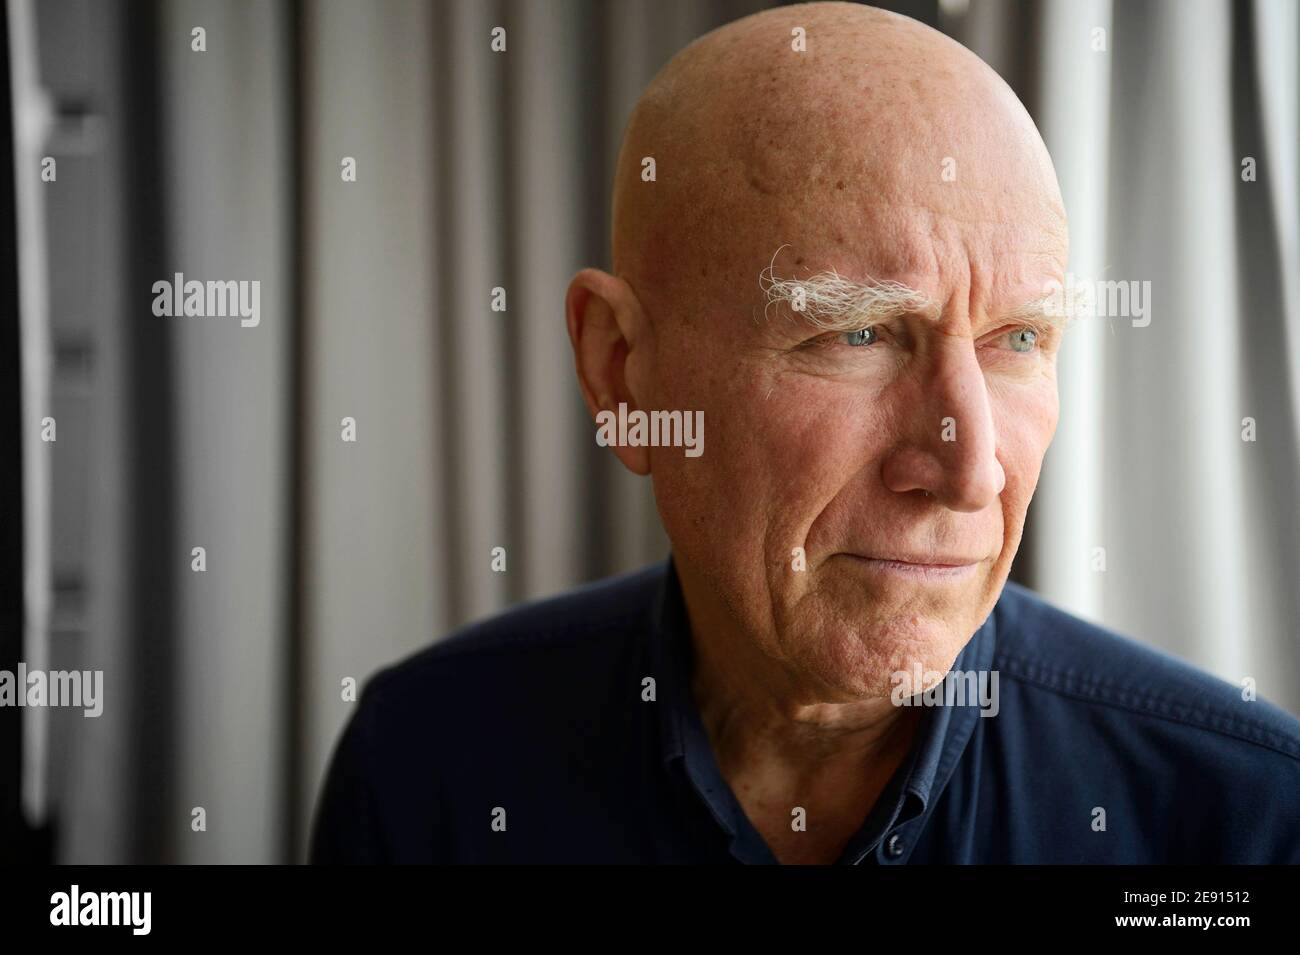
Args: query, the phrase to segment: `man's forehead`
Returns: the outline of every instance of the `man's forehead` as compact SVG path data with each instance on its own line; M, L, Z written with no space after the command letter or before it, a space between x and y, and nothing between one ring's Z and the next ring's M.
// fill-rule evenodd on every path
M866 217L859 228L848 222L829 223L827 229L797 230L775 238L766 249L753 248L750 271L764 271L793 280L829 272L857 283L888 282L905 286L935 302L961 289L997 299L1022 298L1063 278L1067 250L1062 236L1049 227L1031 222L1000 221L977 229L935 229L929 224L881 228L881 221Z

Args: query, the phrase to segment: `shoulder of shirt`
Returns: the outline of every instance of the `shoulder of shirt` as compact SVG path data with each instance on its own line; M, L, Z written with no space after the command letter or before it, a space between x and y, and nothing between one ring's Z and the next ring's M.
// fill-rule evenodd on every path
M1182 725L1192 734L1207 733L1270 750L1300 764L1300 719L1261 698L1243 701L1241 689L1176 657L1075 616L1055 606L1030 589L1008 581L994 611L997 645L994 663L1000 681L1013 680L1029 688L1077 702L1080 706L1107 709L1115 713L1149 717Z
M375 673L367 682L364 697L429 699L428 692L453 686L460 694L475 689L464 682L485 679L500 683L513 673L532 673L540 665L553 674L572 666L574 680L607 670L611 660L630 649L630 635L648 625L668 564L664 562L602 579L541 599L531 600L456 629L430 645Z

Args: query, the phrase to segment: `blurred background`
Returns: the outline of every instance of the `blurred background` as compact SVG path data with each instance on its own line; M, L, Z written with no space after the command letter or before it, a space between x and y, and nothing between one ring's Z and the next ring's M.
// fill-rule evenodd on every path
M639 92L671 55L703 32L770 4L724 0L297 0L4 0L0 221L0 668L102 669L104 715L54 708L0 708L3 855L66 862L280 862L302 860L321 774L351 706L340 691L470 619L667 555L648 486L597 446L574 379L562 309L567 279L582 265L609 267L609 194L620 133ZM1071 222L1074 275L1151 283L1150 325L1090 318L1070 330L1060 363L1062 422L1045 467L1014 576L1070 610L1171 652L1300 714L1300 79L1300 6L1291 0L922 0L878 3L936 26L973 49L1003 75L1035 116L1055 160ZM261 322L154 316L152 284L179 271L189 278L261 281ZM507 573L489 566L496 546L507 548ZM341 419L356 419L356 442L341 441ZM493 288L507 289L507 311L491 310ZM206 571L192 571L193 547L206 549ZM207 831L192 831L193 808L205 808ZM42 440L44 418L56 419L56 441ZM496 26L505 27L506 51L490 46Z

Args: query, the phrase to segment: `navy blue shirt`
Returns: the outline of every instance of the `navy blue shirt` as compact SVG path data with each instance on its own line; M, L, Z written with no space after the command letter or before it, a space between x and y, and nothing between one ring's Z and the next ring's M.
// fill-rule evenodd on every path
M313 862L558 863L776 863L720 772L691 694L692 636L672 559L658 565L517 608L459 631L370 679L338 745L317 808L310 854ZM1243 700L1242 691L1169 656L1065 614L1020 585L1007 584L994 610L959 654L952 671L997 674L997 712L976 702L924 707L912 748L840 857L841 864L966 863L1300 863L1300 720L1261 700Z

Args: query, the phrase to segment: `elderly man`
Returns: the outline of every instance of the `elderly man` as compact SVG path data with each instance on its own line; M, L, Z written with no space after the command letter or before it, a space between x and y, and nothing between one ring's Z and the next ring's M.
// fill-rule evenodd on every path
M691 449L610 427L602 433L627 469L650 477L673 554L664 564L523 607L470 627L372 679L336 753L317 817L312 857L319 861L808 863L1300 861L1300 721L1184 664L1064 614L1006 580L1058 413L1055 366L1065 318L1047 300L1066 274L1067 224L1051 161L1031 119L998 75L957 43L911 20L854 4L824 3L767 10L701 37L663 68L634 110L619 157L614 193L614 274L586 268L571 280L566 313L582 392L594 419L658 411L705 424Z

